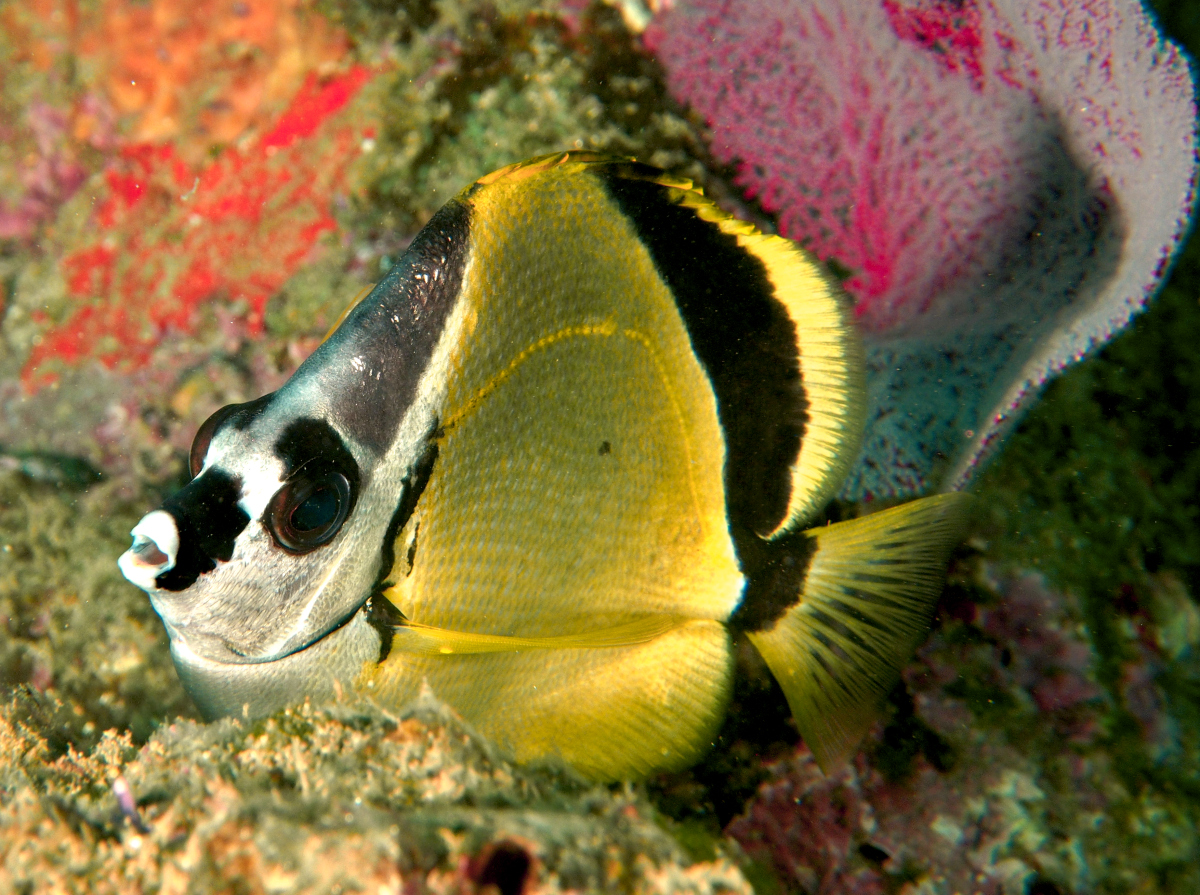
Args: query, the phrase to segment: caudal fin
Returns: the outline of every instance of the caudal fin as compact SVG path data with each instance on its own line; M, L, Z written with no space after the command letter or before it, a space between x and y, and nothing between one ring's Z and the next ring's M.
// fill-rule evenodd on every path
M953 493L924 498L879 513L805 532L816 541L800 600L769 629L747 633L782 687L798 727L819 765L827 772L850 757L877 716L881 704L898 679L900 671L925 636L942 586L948 555L961 536L969 501L965 494Z

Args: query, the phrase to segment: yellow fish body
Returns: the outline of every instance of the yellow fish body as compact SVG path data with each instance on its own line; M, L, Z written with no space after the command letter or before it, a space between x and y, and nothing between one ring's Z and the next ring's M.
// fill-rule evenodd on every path
M479 180L436 214L384 281L352 307L339 326L278 393L220 410L200 429L192 453L193 482L140 522L120 567L148 593L167 628L181 679L206 716L265 713L290 702L354 687L398 708L429 688L519 761L555 755L596 780L635 777L691 764L710 745L732 687L731 635L743 631L762 654L788 698L801 733L825 767L851 754L926 628L963 511L963 495L943 495L808 532L802 528L834 494L857 451L864 416L862 353L842 298L813 260L788 242L728 217L686 182L639 163L584 153L565 153L511 166Z

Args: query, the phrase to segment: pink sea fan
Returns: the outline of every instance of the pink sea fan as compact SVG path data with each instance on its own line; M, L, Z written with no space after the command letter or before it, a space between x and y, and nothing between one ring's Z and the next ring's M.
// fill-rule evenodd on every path
M712 129L714 154L737 168L739 184L779 219L780 231L850 272L846 284L868 339L872 412L862 455L844 493L854 497L921 490L933 483L935 467L953 463L943 483L961 488L1046 381L1122 328L1156 289L1187 221L1192 199L1195 155L1193 90L1186 63L1175 47L1161 40L1138 2L976 0L681 0L646 31L646 44L665 65L673 93L705 115Z
M739 183L769 210L778 213L780 230L824 258L834 258L853 272L846 285L858 299L857 313L868 330L885 332L925 314L953 282L980 272L1017 233L1029 230L1027 201L1043 147L1026 139L1030 131L1045 131L1038 109L1002 79L977 79L978 58L959 63L901 40L890 25L894 4L777 3L779 17L756 21L738 41L725 41L704 65L675 65L680 41L663 42L662 56L674 72L673 87L690 101L705 97L720 110L713 117L713 152L725 162L739 160ZM737 11L734 3L700 23L699 40L713 41ZM876 18L874 27L862 27L863 15ZM760 66L761 60L778 60L781 64Z

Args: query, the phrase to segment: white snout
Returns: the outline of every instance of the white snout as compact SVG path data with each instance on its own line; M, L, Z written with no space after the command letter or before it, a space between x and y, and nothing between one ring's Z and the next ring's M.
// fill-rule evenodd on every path
M157 591L155 578L174 567L179 547L179 534L174 520L170 514L160 509L145 515L131 531L133 542L131 548L119 558L118 564L122 572L129 581L147 592Z

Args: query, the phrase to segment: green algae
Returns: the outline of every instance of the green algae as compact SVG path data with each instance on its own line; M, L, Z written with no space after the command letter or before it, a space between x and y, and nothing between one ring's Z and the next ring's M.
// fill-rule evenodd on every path
M360 288L381 279L418 230L443 204L482 175L518 160L556 151L583 148L634 156L701 182L711 182L701 128L670 101L660 67L639 49L615 9L596 3L582 13L573 29L551 3L511 2L496 4L327 0L319 7L332 20L347 28L360 61L384 69L357 101L364 115L378 121L377 133L365 145L354 194L335 213L348 239L337 245L328 239L316 259L291 278L267 306L266 321L270 334L286 340L321 335Z
M381 93L381 128L363 174L365 202L356 221L358 231L414 233L442 204L481 175L520 159L565 149L580 148L626 154L701 180L706 174L701 130L670 102L660 68L636 47L617 10L595 3L582 14L576 31L547 4L410 4L391 16L380 16L376 5L348 3L327 6L336 19L353 22L361 35L358 50L367 58L385 58L394 69Z
M990 551L1004 563L1040 571L1052 585L1080 595L1101 662L1100 677L1111 690L1117 684L1122 663L1132 658L1122 619L1144 613L1172 631L1174 663L1193 668L1195 593L1200 581L1200 509L1193 498L1200 486L1200 366L1191 348L1200 340L1200 242L1191 241L1174 276L1154 306L1095 360L1082 364L1052 385L976 490L990 513L983 532L991 539ZM1191 595L1182 603L1179 587Z
M1189 241L1168 284L1151 308L1097 357L1068 372L1053 383L976 489L988 512L982 528L990 558L1011 568L1037 569L1052 587L1076 594L1095 660L1095 677L1109 698L1100 745L1110 758L1116 787L1102 820L1085 840L1096 891L1191 891L1200 886L1200 848L1195 831L1200 823L1200 655L1198 647L1196 594L1200 593L1200 450L1200 362L1193 349L1200 341L1200 241ZM1158 710L1164 728L1155 740L1129 706L1126 690L1131 670L1145 665L1150 654L1152 682L1164 703ZM1038 716L1009 719L1009 737L1039 737Z
M1187 246L1172 279L1154 305L1094 361L1083 363L1054 382L976 490L991 513L986 533L1003 539L1002 550L1016 561L1039 570L1060 586L1113 593L1120 587L1165 568L1175 569L1189 584L1200 582L1200 507L1193 501L1200 481L1200 371L1193 349L1200 337L1200 312L1195 305L1200 278L1200 245L1193 241Z
M361 290L373 282L365 271L352 267L352 250L348 247L331 244L333 240L327 240L318 258L302 268L286 282L279 293L268 304L265 316L266 329L274 337L285 340L316 336L325 332L339 319L339 315Z

